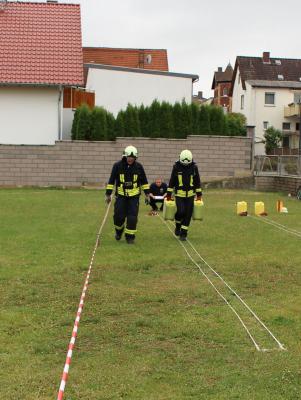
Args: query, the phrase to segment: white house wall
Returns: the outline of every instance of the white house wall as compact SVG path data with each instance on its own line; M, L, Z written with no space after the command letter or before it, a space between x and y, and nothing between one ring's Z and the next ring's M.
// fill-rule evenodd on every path
M241 80L239 80L240 73L238 68L237 70L236 77L233 89L232 102L232 111L237 113L241 113L246 116L247 120L251 117L247 114L248 110L246 106L246 90L243 89ZM244 107L242 110L241 105L241 96L244 95L245 99L244 103Z
M189 78L130 72L89 68L86 89L95 91L95 104L103 107L111 112L116 116L119 111L126 108L128 103L138 106L142 104L146 106L150 105L156 98L159 101L166 101L173 104L178 101L180 102L184 99L187 103L191 103L192 93L192 80Z
M70 140L71 138L71 130L74 117L74 110L70 108L64 108L63 111L63 120L62 139L65 140Z
M32 145L53 144L58 140L59 130L59 104L59 90L55 88L43 88L33 87L29 88L23 87L0 87L0 144L25 144Z
M244 90L241 83L238 83L239 70L238 70L233 91L232 107L232 111L241 113L245 115L247 119L247 125L255 126L255 143L257 143L255 147L255 154L265 154L265 148L263 143L259 143L263 140L264 130L263 123L266 121L269 127L273 126L273 127L282 131L282 126L283 122L291 122L291 130L295 130L293 126L296 123L291 119L284 118L284 107L293 102L294 102L294 91L286 88L261 88L253 87L246 81L246 89ZM265 105L265 93L275 93L275 105ZM244 95L244 109L241 109L241 95Z

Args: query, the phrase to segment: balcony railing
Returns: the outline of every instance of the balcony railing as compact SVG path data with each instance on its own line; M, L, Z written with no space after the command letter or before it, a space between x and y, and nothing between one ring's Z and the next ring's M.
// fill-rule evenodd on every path
M268 156L255 156L254 169L254 174L257 175L285 176L301 176L301 157L292 155L288 156L278 156L270 155Z
M300 104L296 103L292 103L287 106L284 107L284 116L285 118L296 117L300 116Z

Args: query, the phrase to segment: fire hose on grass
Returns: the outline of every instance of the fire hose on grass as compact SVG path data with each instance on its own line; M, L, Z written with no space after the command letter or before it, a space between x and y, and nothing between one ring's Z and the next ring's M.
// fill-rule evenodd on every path
M203 263L213 272L215 276L219 278L222 282L230 291L243 305L248 311L276 343L277 345L277 349L282 351L286 349L282 343L278 340L270 330L264 323L248 305L238 294L221 276L218 272L211 267L208 263L197 251L190 241L191 240L187 240L187 242ZM261 351L264 352L269 350L259 346L254 337L239 314L235 309L225 297L219 290L206 273L200 265L193 257L189 252L186 247L181 241L177 242L181 245L189 258L207 280L209 283L229 307L238 319L254 345L257 351ZM177 239L173 232L169 224L160 216L162 223L165 224L173 236Z

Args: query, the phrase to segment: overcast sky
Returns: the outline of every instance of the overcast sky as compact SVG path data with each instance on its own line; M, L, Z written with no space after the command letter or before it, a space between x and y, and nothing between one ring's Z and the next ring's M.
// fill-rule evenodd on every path
M165 48L168 52L169 68L171 72L191 73L199 75L199 81L194 86L194 93L202 89L206 97L212 96L211 86L214 72L219 65L225 68L229 61L234 66L236 55L261 56L263 51L271 51L271 57L301 58L300 32L301 6L301 0L290 0L286 2L281 0L185 0L109 0L60 0L58 2L81 3L82 12L83 46L121 47L134 48Z

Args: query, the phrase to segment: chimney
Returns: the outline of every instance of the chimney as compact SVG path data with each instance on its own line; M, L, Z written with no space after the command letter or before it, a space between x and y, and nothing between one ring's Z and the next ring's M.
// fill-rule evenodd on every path
M223 68L222 67L218 67L218 72L223 72Z
M270 52L263 52L263 57L262 55L263 63L271 64L270 63Z
M197 94L198 99L202 99L203 97L203 91L198 91L198 96Z
M4 11L7 4L7 0L0 0L0 12L3 12Z

